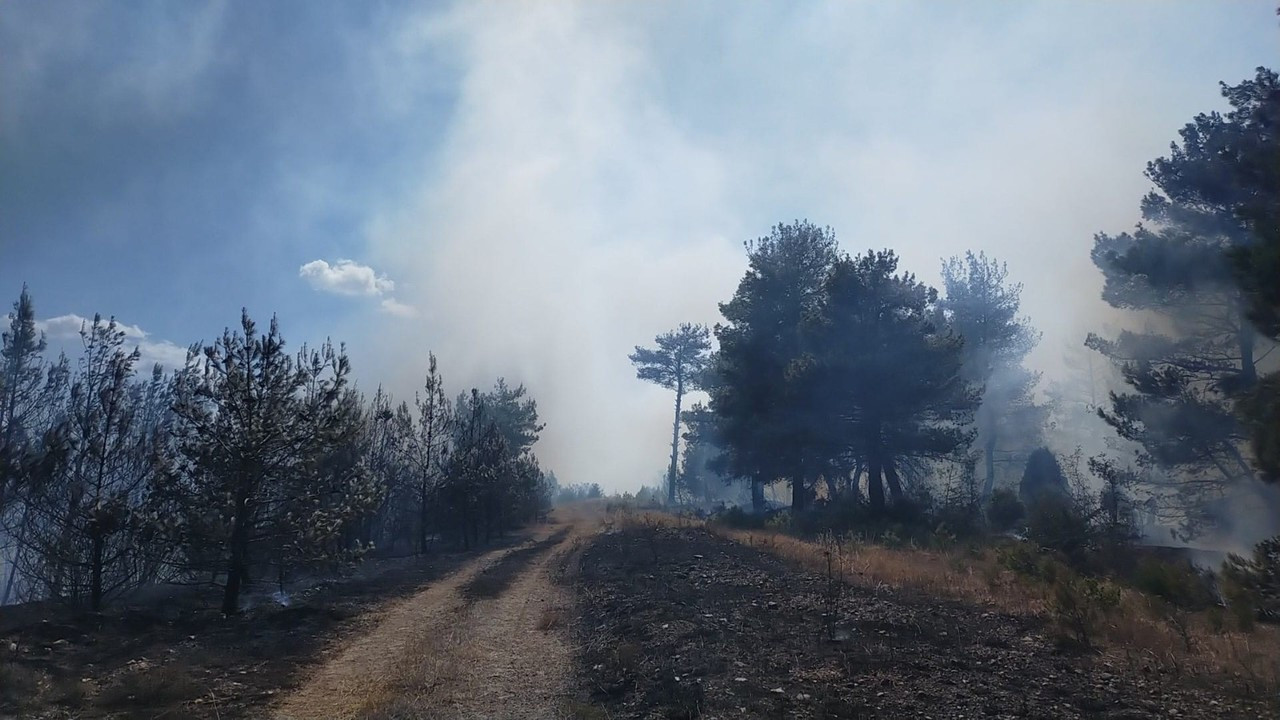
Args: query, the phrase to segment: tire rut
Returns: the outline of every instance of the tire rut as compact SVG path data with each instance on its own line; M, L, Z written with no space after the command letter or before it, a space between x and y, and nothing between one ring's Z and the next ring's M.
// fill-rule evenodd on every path
M554 718L572 673L571 652L558 624L547 620L557 612L566 615L571 601L566 592L551 580L551 552L578 528L561 527L522 548L489 552L450 577L389 608L372 631L349 642L321 665L304 685L278 705L275 717L282 720L371 718L381 720L404 718Z

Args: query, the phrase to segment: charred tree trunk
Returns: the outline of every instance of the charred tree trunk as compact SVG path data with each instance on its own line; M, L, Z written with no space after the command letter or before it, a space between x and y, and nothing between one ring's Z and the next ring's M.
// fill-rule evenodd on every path
M995 474L995 464L996 434L993 426L988 430L983 449L984 461L984 479L982 497L984 501L990 498L994 490Z
M677 378L675 406L675 415L673 425L673 434L670 465L668 473L668 505L674 505L676 501L676 486L679 440L680 417L683 391L683 380Z
M848 481L847 489L851 494L854 499L861 499L861 489L860 485L865 469L864 463L859 460L856 462L855 467Z
M248 542L250 534L249 523L248 499L243 493L237 500L230 541L231 545L227 569L227 578L222 605L222 612L226 615L238 614L238 600L242 587L242 582L247 570L248 558Z
M868 475L867 480L869 504L873 511L878 512L885 510L885 496L881 473L881 466L878 451L873 450L868 460Z
M105 551L105 538L101 532L93 532L91 544L90 609L95 612L101 609L103 598L103 571Z
M791 483L792 489L792 510L797 512L805 509L807 502L807 485L805 475L802 473L794 476Z
M1239 326L1237 336L1240 355L1241 389L1248 389L1257 383L1257 373L1255 365L1254 354L1255 339L1253 326L1247 317L1242 306L1239 319Z
M425 554L427 551L428 539L428 507L426 482L425 478L421 489L419 513L419 554Z
M758 478L751 479L751 493L753 514L762 514L765 510L764 486L763 481Z
M900 480L893 460L885 462L883 469L891 498L894 504L900 504L904 498Z

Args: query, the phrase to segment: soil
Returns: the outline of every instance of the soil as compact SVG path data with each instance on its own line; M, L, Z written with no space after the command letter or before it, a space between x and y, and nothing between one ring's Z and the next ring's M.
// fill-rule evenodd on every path
M46 605L0 607L0 685L11 684L0 690L0 717L45 718L220 718L262 717L263 709L300 683L311 665L332 646L366 633L377 624L380 610L483 556L476 551L364 563L354 575L325 582L292 597L287 607L264 597L240 615L225 618L218 610L218 592L176 591L170 597L89 614Z
M1218 689L1192 686L1179 679L1110 666L1098 655L1064 653L1036 620L912 592L851 584L798 569L769 554L714 536L702 528L641 527L609 532L585 550L575 587L580 618L578 659L584 705L603 718L1016 718L1256 718L1276 716L1274 707Z
M389 607L375 627L337 648L330 659L315 668L308 681L275 708L275 716L281 720L366 718L376 720L423 718L521 718L549 720L562 716L572 683L572 651L565 622L570 615L570 593L552 580L580 545L588 525L538 528L534 540L515 550L493 552L471 563L452 576Z

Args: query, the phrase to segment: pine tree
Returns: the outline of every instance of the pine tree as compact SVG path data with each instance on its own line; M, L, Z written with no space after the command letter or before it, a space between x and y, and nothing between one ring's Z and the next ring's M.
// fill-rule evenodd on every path
M682 402L687 391L704 389L704 378L710 363L710 350L709 331L705 326L685 323L675 330L655 337L657 349L650 349L637 346L629 358L637 370L637 377L675 391L675 404L670 461L667 479L668 504L675 505Z
M268 558L284 563L343 554L336 543L346 523L376 507L381 495L380 485L362 468L362 452L353 447L360 425L358 400L346 389L350 366L344 352L327 344L317 351L302 350L296 358L288 354L275 317L263 335L245 311L238 333L228 330L198 358L192 357L176 382L175 414L180 473L164 488L182 512L181 532L192 569L221 570L225 580L222 608L226 614L238 612L241 593L257 560Z
M1274 129L1280 103L1280 84L1275 73L1259 67L1255 80L1221 88L1233 110L1199 115L1180 131L1181 143L1171 144L1170 155L1149 163L1146 174L1157 187L1141 201L1144 223L1131 233L1096 236L1092 259L1106 277L1103 298L1115 307L1154 313L1156 330L1123 333L1110 340L1091 334L1088 344L1119 363L1130 390L1114 394L1100 414L1124 438L1142 446L1142 463L1169 474L1176 484L1176 499L1190 526L1213 521L1203 512L1208 504L1254 474L1245 449L1250 430L1238 417L1237 400L1256 395L1260 340L1250 317L1262 318L1252 301L1264 285L1246 282L1242 289L1240 270L1232 267L1232 258L1246 258L1265 236L1268 218L1276 218L1276 159L1280 157Z
M792 384L794 365L806 355L802 339L804 322L820 303L826 278L839 253L833 231L799 220L791 225L777 225L770 235L746 244L749 266L732 299L719 305L726 322L715 327L719 348L714 360L711 407L717 415L725 449L725 470L729 475L751 479L753 508L758 512L764 509L763 485L783 478L791 483L794 509L805 507L815 445L809 429L797 423L805 411L805 401Z
M51 596L87 601L91 610L98 610L112 593L148 578L139 576L144 548L136 541L143 530L138 510L155 464L154 454L164 442L146 422L144 399L152 387L133 383L139 352L125 350L126 335L114 319L96 318L80 330L85 351L73 376L65 410L56 434L61 447L56 472L28 499L32 509L30 546L38 565L34 572Z
M0 337L0 464L0 518L4 517L8 504L20 490L24 466L30 462L35 443L45 423L41 411L48 406L48 395L44 392L45 368L43 354L47 346L44 334L37 329L33 301L25 284L9 318L9 328Z
M975 416L984 465L982 499L989 498L995 486L997 454L1003 451L1011 465L1020 466L1032 449L1042 443L1037 431L1044 426L1046 412L1034 403L1033 394L1040 375L1026 369L1022 364L1041 336L1032 328L1028 319L1019 316L1021 284L1007 281L1007 265L980 253L967 252L963 259L954 256L942 264L944 297L941 306L951 327L963 340L963 376L969 382L983 388L982 402Z
M962 341L937 325L937 293L907 273L897 273L897 257L890 251L871 252L837 261L825 285L825 297L808 332L813 353L811 363L795 371L795 384L803 388L813 411L801 420L822 440L820 445L828 457L851 456L867 469L868 498L877 511L886 505L885 485L893 502L904 500L903 471L919 461L952 458L973 439L965 429L977 405L977 392L962 378Z

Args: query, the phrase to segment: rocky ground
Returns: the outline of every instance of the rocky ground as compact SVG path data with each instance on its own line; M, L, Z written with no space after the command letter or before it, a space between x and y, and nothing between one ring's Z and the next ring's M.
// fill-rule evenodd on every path
M612 718L1165 718L1274 717L1276 708L1217 689L1191 686L1172 678L1113 667L1094 654L1065 652L1046 636L1039 621L909 592L851 584L791 567L776 557L715 536L701 528L638 527L604 534L585 551L576 585L580 623L580 669L585 703Z

